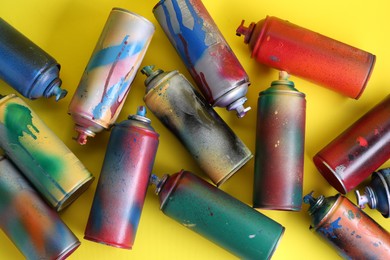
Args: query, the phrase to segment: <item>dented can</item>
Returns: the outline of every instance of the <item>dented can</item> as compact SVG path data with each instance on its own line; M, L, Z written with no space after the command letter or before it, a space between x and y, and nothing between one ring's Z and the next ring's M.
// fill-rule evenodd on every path
M304 167L304 152L305 130L306 106L305 94L301 93L294 87L294 83L287 79L289 75L285 72L280 72L279 80L271 82L271 87L259 93L258 106L256 137L255 170L254 181L253 206L257 208L300 211L302 204L303 177Z
M112 126L115 122L123 106L133 81L149 45L155 30L154 25L145 18L139 15L120 8L113 8L108 18L98 41L89 61L76 91L69 106L68 111L75 123L75 130L79 133L76 139L79 144L86 144L88 137L93 137L99 132Z
M248 90L250 83L247 74L221 33L212 18L203 4L200 0L162 0L153 9L154 15L179 55L183 61L198 87L206 99L212 106L225 107L228 111L235 110L238 117L243 117L251 107L245 108L244 105L247 99L245 96Z
M217 186L222 184L252 158L252 154L246 146L235 134L223 120L207 102L195 89L184 76L177 71L165 72L161 70L153 70L153 66L147 66L142 69L142 73L149 77L145 80L146 92L144 99L146 105L154 114L182 143L187 149L201 168Z
M93 241L113 246L127 249L131 249L134 243L136 233L145 199L150 177L156 154L159 141L159 136L150 125L150 119L145 117L146 111L145 107L141 106L138 110L136 115L129 116L128 120L115 124L112 130L105 157L87 225L84 238Z
M160 202L160 208L164 214L228 251L241 259L270 259L276 249L285 229L283 226L202 179L187 171L182 170L170 176L166 174L160 181L156 175L152 175L151 182L156 185L156 194L158 194Z
M36 99L42 97L48 98L54 96L58 100L66 96L67 91L60 88L62 83L61 79L59 78L60 64L51 56L16 29L0 17L0 78L7 83L25 97L31 99Z
M24 175L47 201L51 205L58 211L69 205L87 189L93 180L93 177L79 160L69 149L41 120L22 99L13 94L1 97L0 102L0 147L4 149L5 154L14 162Z
M46 204L12 163L4 157L0 155L0 227L9 238L24 256L27 259L65 259L77 249L80 244L78 239L62 221L57 213Z
M320 237L337 251L339 255L346 259L390 259L390 233L383 228L348 199L340 194L334 196L328 197L321 196L316 199L312 197L312 192L304 197L304 202L310 205L308 212L312 218L312 222L310 228Z
M329 183L340 192L344 194L353 189L390 158L390 95L389 95L370 110L337 137L314 156L313 161L317 168Z

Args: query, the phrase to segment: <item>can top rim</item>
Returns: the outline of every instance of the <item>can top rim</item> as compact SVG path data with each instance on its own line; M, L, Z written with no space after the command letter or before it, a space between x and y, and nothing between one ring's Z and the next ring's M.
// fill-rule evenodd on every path
M155 27L153 23L143 16L136 13L120 7L114 7L111 12L114 11L118 11L127 13L135 16L143 20L147 23L152 26L155 31Z

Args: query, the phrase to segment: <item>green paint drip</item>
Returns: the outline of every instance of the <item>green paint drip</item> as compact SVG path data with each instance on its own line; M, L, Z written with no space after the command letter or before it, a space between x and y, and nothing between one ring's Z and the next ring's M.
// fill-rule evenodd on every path
M39 134L39 130L33 125L32 120L32 114L29 108L22 105L16 103L12 103L6 107L5 116L5 125L7 129L10 134L11 139L13 139L9 141L13 141L19 144L19 137L22 137L25 133L29 135L34 139L37 138L30 129L29 126L33 129Z

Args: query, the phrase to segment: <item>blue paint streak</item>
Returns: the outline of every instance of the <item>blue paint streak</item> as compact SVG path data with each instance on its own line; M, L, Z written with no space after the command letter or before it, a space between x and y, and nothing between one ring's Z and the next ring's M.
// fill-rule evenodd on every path
M320 232L332 238L337 238L337 237L334 233L335 230L343 227L339 223L339 222L341 219L341 217L340 217L334 221L328 226L320 228L319 227L319 232Z

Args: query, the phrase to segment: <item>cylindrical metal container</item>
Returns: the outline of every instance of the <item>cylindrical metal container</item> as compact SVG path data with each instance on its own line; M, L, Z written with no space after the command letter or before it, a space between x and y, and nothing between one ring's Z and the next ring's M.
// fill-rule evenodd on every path
M133 81L149 45L155 30L154 26L150 21L139 15L123 9L114 8L111 12L85 70L78 87L69 106L69 113L72 117L75 123L75 129L78 133L77 142L81 144L86 144L88 137L94 137L96 133L109 128L114 124L123 106Z
M316 200L311 193L304 197L304 202L310 205L308 212L312 218L312 222L310 228L320 237L337 251L339 255L346 259L390 259L390 234L382 227L345 197L339 194L331 197L320 196Z
M28 106L24 101L13 94L1 97L0 102L0 146L42 196L58 211L64 208L74 201L78 196L88 188L93 179L93 177L79 160L69 149L41 120Z
M390 94L387 97L365 114L315 155L313 159L316 166L321 173L330 184L340 192L344 194L353 189L390 158Z
M133 245L143 206L149 181L155 158L159 141L158 135L150 125L150 120L144 116L146 112L145 107L141 106L136 115L129 116L128 120L115 124L112 130L103 165L86 229L84 238L90 240L121 248L131 249Z
M252 53L252 57L261 63L279 70L284 70L291 74L305 79L328 88L346 96L357 99L360 97L371 75L375 62L375 55L317 33L284 20L272 16L268 16L257 23L251 23L248 28L243 25L244 21L241 23L236 32L238 36L245 35L244 43L249 44Z
M288 74L280 71L279 80L271 82L271 87L259 93L258 106L256 137L255 170L253 200L253 206L257 208L300 211L302 204L303 177L304 167L304 152L305 130L306 106L305 94L302 93L295 89L293 82L288 80Z
M4 232L20 251L26 259L66 259L81 244L77 238L62 221L56 212L46 204L12 163L0 155L0 227Z
M156 176L152 175L151 181L157 186L156 192L159 196L160 202L160 208L164 214L197 233L213 242L241 259L270 259L272 255L277 247L284 230L283 226L233 197L202 179L187 171L183 170L170 176L166 174L161 181Z
M180 56L196 83L206 99L212 106L224 107L228 110L235 110L238 117L243 117L250 108L245 108L244 105L247 99L245 96L250 84L247 74L221 33L212 18L203 4L200 0L165 0L160 2L153 8L153 12L157 20Z
M390 168L386 168L373 173L370 184L365 187L365 193L361 195L357 189L355 192L356 196L358 205L362 208L364 208L366 203L372 209L377 209L384 217L388 218L390 214Z
M144 67L141 72L149 77L145 80L146 92L144 99L146 105L163 124L178 138L191 154L200 167L210 178L217 186L221 185L245 164L252 156L251 152L207 102L193 87L184 76L177 71L165 72L158 70L153 71L151 67Z
M6 82L26 98L33 99L44 97L48 98L55 95L57 101L66 96L67 91L60 88L62 82L59 76L60 66L55 59L17 30L1 18L0 19L0 78Z

